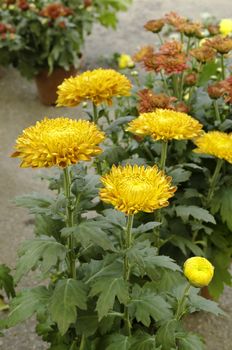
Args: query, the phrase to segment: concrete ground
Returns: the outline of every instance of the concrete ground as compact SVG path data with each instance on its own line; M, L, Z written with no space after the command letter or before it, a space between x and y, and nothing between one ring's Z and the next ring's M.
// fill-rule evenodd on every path
M0 261L14 267L16 258L16 250L20 242L32 236L33 227L30 223L30 218L25 210L16 207L12 201L15 196L34 191L46 191L46 184L42 183L39 178L43 171L19 169L17 160L9 158L16 138L23 129L45 116L66 116L77 117L81 115L78 109L58 109L54 107L46 107L41 105L37 97L34 82L29 82L19 76L18 72L12 69L1 71L0 86L0 170ZM142 26L147 20L160 17L164 14L173 10L181 14L199 18L201 13L209 12L220 18L228 17L231 1L227 0L216 1L212 0L203 0L199 2L192 0L159 1L151 0L134 0L133 4L127 13L120 13L118 31L107 30L96 25L92 35L87 39L84 57L86 64L92 66L97 64L97 58L101 56L110 56L114 51L133 53L141 45L153 42L154 38L152 34L143 31ZM188 327L204 335L207 345L207 350L232 350L232 344L232 290L227 288L220 301L221 307L228 313L228 317L215 317L205 314L197 314L192 316L188 323ZM7 331L4 338L0 338L0 350L40 350L48 348L33 332L34 322L27 322L26 324ZM31 280L25 280L24 285L28 284Z

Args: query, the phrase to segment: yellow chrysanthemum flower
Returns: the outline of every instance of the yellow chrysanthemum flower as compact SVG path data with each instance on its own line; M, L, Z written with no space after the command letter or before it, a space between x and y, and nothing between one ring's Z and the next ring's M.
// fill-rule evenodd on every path
M230 35L228 34L232 33L232 19L222 19L220 22L219 26L220 32L221 34L226 35Z
M20 166L24 168L28 167L37 168L57 166L64 168L81 160L89 161L93 155L94 157L103 151L97 145L104 140L104 133L99 130L95 124L85 120L73 120L68 118L60 117L55 119L45 119L35 124L34 126L26 128L18 138L15 146L16 152L12 153L12 157L18 157L22 159L22 161Z
M107 174L100 179L105 187L100 190L100 198L105 202L113 205L118 210L127 214L134 214L141 211L144 212L152 212L157 209L164 207L168 205L168 199L172 197L177 188L171 185L171 177L168 177L155 166L151 167L147 167L135 165L134 166L128 165L124 167L118 166L120 167L113 166L109 174Z
M183 269L185 277L186 277L193 286L202 288L200 287L208 286L212 279L214 274L214 268L212 264L205 258L201 257L193 257L188 259L187 259L184 264L184 269Z
M223 159L229 162L230 163L232 163L232 133L228 134L223 132L216 131L213 131L206 133L194 140L194 144L195 143L197 147L194 151L194 152L203 154L207 154L212 155L218 158Z
M130 55L125 54L121 54L118 59L118 65L120 69L133 68L135 65Z
M64 80L62 84L58 86L58 92L57 90L58 97L57 102L57 106L64 106L71 107L76 106L82 102L90 100L96 105L103 103L112 104L112 98L120 96L130 96L131 85L130 81L123 75L114 70L110 69L104 69L100 68L92 71L87 71L82 74L75 77L71 77Z
M178 140L191 139L201 134L203 126L195 119L188 115L184 113L171 110L167 109L156 109L154 112L141 114L139 117L131 121L127 130L139 136L151 136L155 140L169 140L174 139Z

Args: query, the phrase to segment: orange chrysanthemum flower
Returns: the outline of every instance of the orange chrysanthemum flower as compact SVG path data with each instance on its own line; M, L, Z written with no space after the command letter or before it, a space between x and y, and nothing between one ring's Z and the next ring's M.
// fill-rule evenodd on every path
M131 84L127 77L116 71L112 69L104 69L100 68L92 71L87 71L78 76L69 78L64 80L62 84L58 86L58 92L57 90L58 97L57 102L57 106L64 106L71 107L76 106L82 102L90 100L96 105L103 103L106 103L111 106L113 97L124 96L129 96L132 85Z
M67 118L60 117L55 119L45 119L33 126L25 129L22 134L18 137L15 147L16 151L12 155L12 157L22 158L21 167L25 168L27 167L38 168L58 166L64 168L70 165L75 164L80 161L89 161L92 157L101 153L102 151L98 144L104 140L104 133L99 130L95 124L85 120L74 120Z

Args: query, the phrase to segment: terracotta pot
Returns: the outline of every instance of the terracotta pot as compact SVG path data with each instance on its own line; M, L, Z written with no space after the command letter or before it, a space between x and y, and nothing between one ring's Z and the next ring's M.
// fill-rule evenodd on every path
M200 292L200 295L206 299L210 300L214 300L214 299L210 293L209 294L209 290L207 286L205 287L203 287Z
M73 67L69 70L67 71L62 68L58 67L60 68L55 68L52 73L48 76L48 69L43 69L35 78L36 83L39 97L40 101L45 105L54 105L56 101L57 97L56 91L58 86L62 83L64 79L77 74L77 69Z

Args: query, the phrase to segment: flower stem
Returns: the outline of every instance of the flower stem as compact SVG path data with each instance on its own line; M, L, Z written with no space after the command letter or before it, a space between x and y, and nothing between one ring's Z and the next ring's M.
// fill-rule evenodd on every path
M85 348L85 338L84 334L82 334L80 346L79 350L84 350Z
M225 78L225 71L224 60L224 56L222 53L220 59L221 57L221 77L223 81Z
M157 35L159 39L161 45L163 45L163 40L159 32L158 31Z
M127 222L127 226L125 232L125 246L126 252L124 258L124 279L127 283L129 281L130 275L130 268L129 261L127 255L127 250L131 247L132 239L132 231L134 215L129 214L128 217ZM131 325L128 307L125 304L124 309L124 316L126 333L129 337L131 334Z
M220 122L221 122L221 121L218 105L217 100L213 100L213 104L215 112L216 120Z
M98 113L97 106L93 103L92 102L93 110L93 121L96 125L98 121Z
M178 98L179 93L178 90L178 86L177 75L175 74L173 74L172 77L173 88L174 96Z
M184 314L184 311L186 299L188 296L189 290L191 286L189 283L188 283L185 288L183 294L181 298L178 302L178 304L174 319L176 319L178 322Z
M73 220L73 208L71 196L71 178L69 170L67 166L63 171L64 173L64 191L67 202L66 207L66 227L72 227L74 223ZM68 261L69 273L70 277L75 279L76 277L75 256L74 251L73 253L74 247L74 242L73 237L71 234L68 239L68 246L69 250L68 255Z
M214 173L210 181L210 185L208 193L206 200L206 203L208 206L213 196L215 189L217 183L220 175L220 171L223 164L223 160L222 159L218 159L217 162L214 172Z
M161 170L165 170L165 166L167 157L168 143L168 141L162 141L161 157L160 160L160 168Z
M166 92L169 97L170 95L170 94L168 86L167 80L165 76L161 70L160 73L164 86L165 92Z

